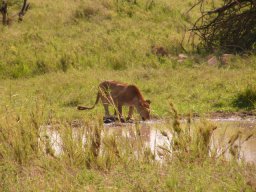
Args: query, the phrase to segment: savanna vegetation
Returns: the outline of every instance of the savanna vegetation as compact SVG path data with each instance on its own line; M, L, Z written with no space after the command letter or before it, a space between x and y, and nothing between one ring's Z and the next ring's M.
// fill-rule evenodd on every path
M256 102L255 70L256 66L256 55L249 52L242 55L233 55L224 61L220 58L226 53L219 50L210 53L202 49L198 50L188 42L189 34L185 32L200 15L197 9L186 12L195 2L191 0L179 1L160 0L156 1L144 0L74 0L70 1L54 0L31 0L29 9L21 22L13 20L6 26L0 26L0 173L1 180L0 185L1 191L253 191L256 170L254 165L250 165L243 162L227 161L210 150L210 139L215 126L205 122L197 126L180 126L178 113L183 115L191 113L207 114L219 111L231 112L240 111L249 111L254 113ZM162 149L164 162L155 160L155 155L146 145L141 142L140 125L134 127L134 141L128 140L123 136L117 137L105 133L107 128L102 125L103 108L99 107L89 112L77 112L76 106L82 104L90 105L94 102L99 82L110 79L136 84L145 96L152 101L152 114L154 118L168 119L164 125L173 135L172 145ZM59 132L62 139L62 154L56 155L47 134L42 131L48 125ZM23 1L9 1L9 14L16 13ZM216 57L216 62L209 64L208 59ZM72 131L73 129L79 130L75 137ZM171 100L177 110L169 104ZM231 141L230 150L235 140ZM82 139L86 134L86 142Z

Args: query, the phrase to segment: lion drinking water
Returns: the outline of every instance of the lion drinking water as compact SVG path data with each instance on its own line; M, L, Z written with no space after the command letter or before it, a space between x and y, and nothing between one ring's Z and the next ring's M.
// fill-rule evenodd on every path
M142 119L143 120L148 120L150 117L150 100L145 100L137 86L133 85L129 85L124 83L122 83L115 81L110 80L108 81L103 81L103 82L99 84L97 96L95 104L91 107L78 106L77 109L80 110L88 110L93 109L100 99L101 99L102 102L105 110L105 119L111 118L111 116L109 112L109 105L110 105L114 106L115 110L115 116L116 114L116 108L118 112L119 119L123 121L122 110L122 105L129 106L129 110L127 120L131 119L133 114L134 108L136 108Z

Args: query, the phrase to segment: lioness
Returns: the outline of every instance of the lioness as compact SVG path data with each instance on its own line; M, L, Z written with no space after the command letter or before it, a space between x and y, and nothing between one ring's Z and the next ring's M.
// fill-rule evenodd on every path
M93 109L100 99L101 99L102 102L105 110L105 118L111 117L110 116L108 106L111 105L118 109L118 111L119 119L123 119L122 116L122 106L124 105L129 106L129 109L128 116L127 120L131 119L133 114L134 108L136 108L136 109L140 115L143 121L149 119L150 117L150 100L144 100L144 99L140 91L137 86L133 85L129 85L124 83L122 83L115 81L110 80L108 81L104 81L100 83L98 89L99 89L96 100L95 104L91 107L78 106L77 109L80 110L86 110ZM116 114L116 109L115 111L115 116Z

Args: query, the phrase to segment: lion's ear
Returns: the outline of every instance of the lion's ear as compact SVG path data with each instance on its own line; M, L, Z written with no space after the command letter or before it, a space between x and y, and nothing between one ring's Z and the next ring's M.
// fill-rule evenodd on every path
M144 100L149 104L151 104L151 101L149 100Z

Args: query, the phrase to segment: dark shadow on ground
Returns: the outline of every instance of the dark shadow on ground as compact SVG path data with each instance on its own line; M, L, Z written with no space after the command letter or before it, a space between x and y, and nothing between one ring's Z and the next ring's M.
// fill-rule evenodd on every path
M240 109L251 110L255 109L256 99L256 89L251 88L253 87L248 87L242 92L236 95L236 96L232 102L232 105L235 107Z
M118 119L120 118L113 116L109 116L111 117L103 117L103 122L106 124L118 122L125 123L134 123L134 120L132 119L126 119L122 118Z

